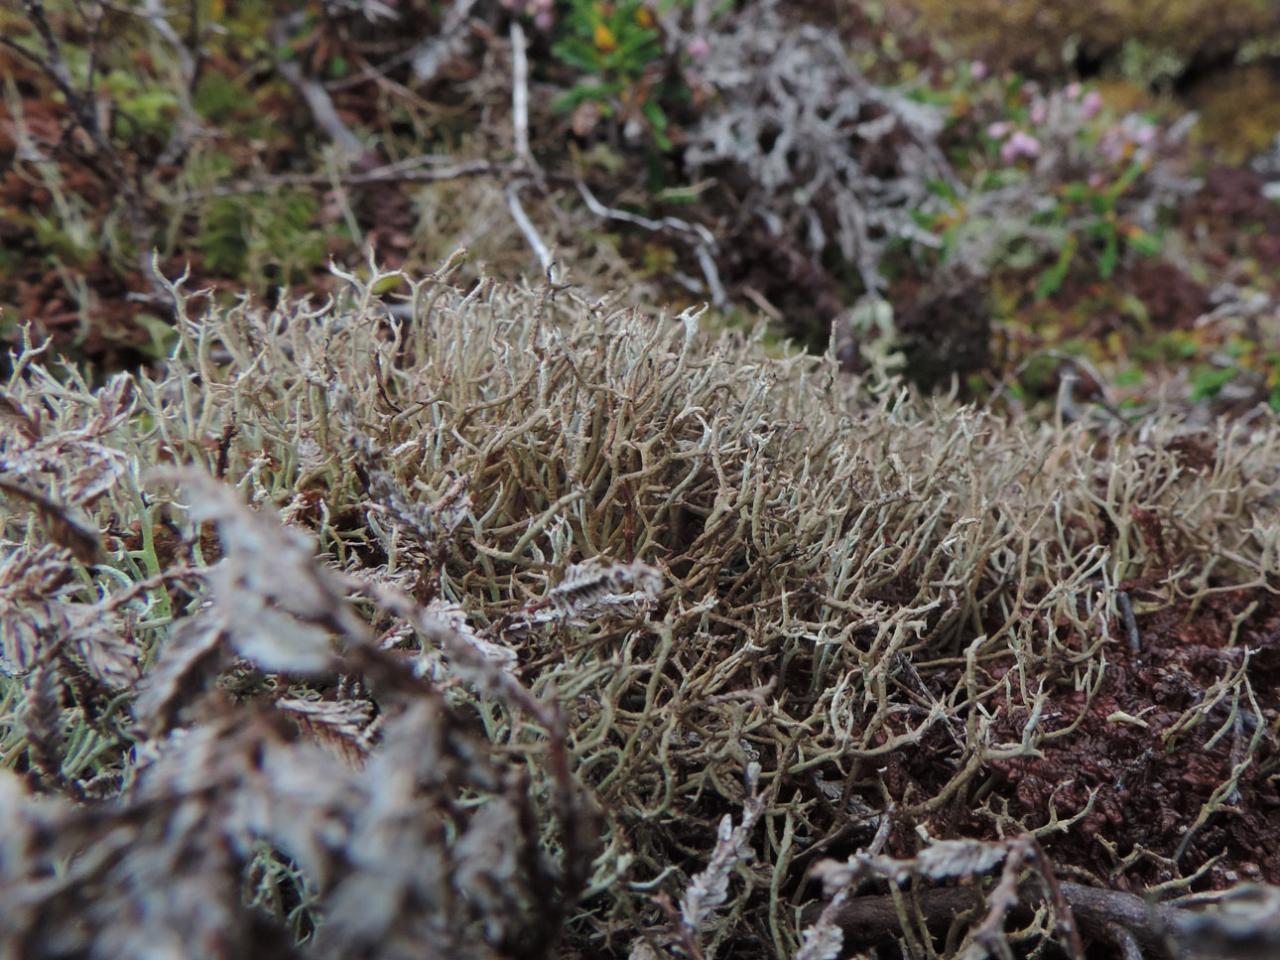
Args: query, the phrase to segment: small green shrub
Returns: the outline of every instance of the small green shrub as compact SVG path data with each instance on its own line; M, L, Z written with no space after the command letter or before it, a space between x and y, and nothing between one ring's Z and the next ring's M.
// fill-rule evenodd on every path
M662 104L689 97L687 88L666 76L664 44L651 7L640 0L625 0L619 3L603 3L598 0L571 0L563 6L551 52L557 59L586 76L554 101L556 110L571 111L589 103L604 119L643 124L657 148L669 152L673 145L667 134L669 120Z
M1163 248L1164 214L1195 185L1178 178L1168 160L1180 147L1180 135L1139 114L1117 115L1106 108L1100 94L1077 83L1046 92L1019 77L989 78L960 77L950 93L952 113L949 151L963 173L968 188L962 190L938 180L931 186L942 207L917 214L917 221L940 238L940 262L963 264L969 271L984 274L1003 269L1040 268L1033 296L1040 301L1052 298L1070 277L1110 279L1128 258L1156 256Z

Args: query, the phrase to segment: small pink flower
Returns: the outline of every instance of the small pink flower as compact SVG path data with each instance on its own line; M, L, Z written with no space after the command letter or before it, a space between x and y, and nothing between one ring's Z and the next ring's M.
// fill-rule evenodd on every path
M1126 139L1119 127L1109 127L1102 135L1098 142L1098 150L1111 164L1119 163L1123 158L1126 145Z
M1084 120L1091 120L1101 111L1103 104L1103 100L1101 94L1095 90L1090 90L1084 97L1081 103L1081 114Z
M1020 130L1014 132L1005 143L1001 150L1001 157L1007 163L1013 163L1022 158L1032 159L1040 155L1041 145L1036 138Z
M1040 125L1044 124L1048 116L1048 108L1047 103L1043 100L1036 100L1031 109L1030 114L1030 118L1033 124Z
M989 137L996 140L1002 139L1009 134L1012 128L1011 124L1004 121L996 122L989 125L986 132Z
M701 61L709 55L710 51L710 46L705 37L700 36L696 36L688 41L685 50L688 56L695 60Z
M989 73L989 69L985 62L978 60L974 60L970 65L970 77L974 80L981 80L987 77Z
M1073 82L1065 88L1065 93L1068 98L1074 100L1079 99L1083 90L1082 85L1078 82Z

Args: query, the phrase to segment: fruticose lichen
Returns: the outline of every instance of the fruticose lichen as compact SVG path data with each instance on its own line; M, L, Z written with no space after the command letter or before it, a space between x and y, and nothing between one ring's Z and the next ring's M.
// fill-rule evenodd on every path
M654 316L565 290L486 282L459 290L445 271L418 281L374 272L333 303L219 307L174 285L180 341L158 370L94 383L30 345L14 358L4 394L2 615L0 933L6 947L33 955L246 957L251 949L337 957L794 956L831 956L856 946L823 908L822 876L844 904L859 884L935 883L1005 865L987 922L960 921L936 951L954 957L1006 941L1022 952L1063 934L1072 894L1046 878L1046 910L1017 913L1021 868L1112 889L1221 889L1238 880L1280 882L1279 868L1256 853L1276 794L1280 532L1280 427L1273 418L1193 430L1170 413L1133 425L1106 414L1035 423L841 376L832 357L770 356L751 335L700 331L697 311ZM927 898L895 901L917 929L890 934L924 949ZM373 292L399 286L399 310Z

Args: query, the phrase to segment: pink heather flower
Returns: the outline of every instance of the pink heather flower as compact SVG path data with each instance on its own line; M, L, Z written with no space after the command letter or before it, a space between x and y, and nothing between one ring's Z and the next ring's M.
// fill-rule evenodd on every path
M1000 122L995 122L989 125L986 132L989 137L996 140L1002 139L1009 134L1012 128L1012 124L1002 121Z
M970 65L970 77L975 80L981 80L988 77L989 69L985 62L978 60L974 60Z
M1038 99L1032 106L1030 113L1031 122L1037 125L1044 124L1048 116L1048 108L1047 103L1043 100Z
M1119 127L1110 127L1104 131L1098 143L1098 150L1112 164L1119 163L1124 157L1124 152L1126 144L1126 139Z
M706 58L710 52L710 46L705 37L700 36L696 36L689 40L686 46L685 51L692 59L700 61Z
M1084 97L1081 103L1081 114L1084 120L1091 120L1101 111L1103 104L1102 95L1095 90L1090 90Z
M1082 85L1078 82L1073 82L1065 88L1065 93L1067 97L1073 100L1078 99L1082 92Z
M1005 163L1011 164L1022 158L1032 159L1040 155L1041 145L1036 138L1020 130L1014 132L1001 148L1001 156Z

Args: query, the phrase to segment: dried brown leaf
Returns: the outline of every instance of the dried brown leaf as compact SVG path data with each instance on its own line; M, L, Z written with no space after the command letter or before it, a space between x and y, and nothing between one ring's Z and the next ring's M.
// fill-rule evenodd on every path
M87 565L100 562L105 556L98 529L75 508L56 502L20 483L0 477L0 488L36 511L52 541L68 550L82 563Z

